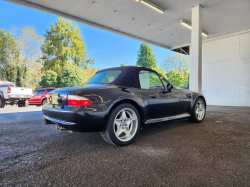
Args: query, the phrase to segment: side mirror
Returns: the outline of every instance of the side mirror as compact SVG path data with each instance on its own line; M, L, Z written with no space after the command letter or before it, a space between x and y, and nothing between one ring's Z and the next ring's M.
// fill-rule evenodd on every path
M167 85L167 89L170 90L173 88L173 85L169 83Z

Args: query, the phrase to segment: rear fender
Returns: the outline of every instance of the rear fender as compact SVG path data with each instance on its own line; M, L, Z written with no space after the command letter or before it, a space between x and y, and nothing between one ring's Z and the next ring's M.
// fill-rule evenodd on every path
M147 114L148 114L146 105L142 102L142 103L137 100L133 98L128 98L124 99L118 99L113 102L107 109L105 114L104 121L106 123L107 118L110 112L118 105L124 103L129 103L133 105L138 111L139 112L141 121L145 121L143 120L147 119Z

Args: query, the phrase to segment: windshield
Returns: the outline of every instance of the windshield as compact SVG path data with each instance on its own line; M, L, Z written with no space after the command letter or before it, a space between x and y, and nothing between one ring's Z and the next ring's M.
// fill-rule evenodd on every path
M112 71L103 71L95 74L87 83L110 83L116 80L116 79L121 73L121 71L119 70L116 70Z

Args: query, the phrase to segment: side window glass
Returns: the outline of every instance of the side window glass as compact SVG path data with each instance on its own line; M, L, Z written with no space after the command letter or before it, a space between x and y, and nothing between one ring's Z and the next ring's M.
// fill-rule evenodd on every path
M38 91L34 91L33 95L38 95Z
M163 86L161 81L158 75L152 72L146 71L140 71L139 76L139 78L141 89L159 90L164 90L164 86Z
M45 93L45 91L43 90L38 90L37 96L38 95L44 95Z

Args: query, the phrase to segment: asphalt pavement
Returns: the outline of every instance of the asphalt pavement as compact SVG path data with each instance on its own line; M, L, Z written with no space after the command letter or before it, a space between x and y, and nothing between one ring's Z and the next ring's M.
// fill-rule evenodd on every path
M116 147L103 141L99 133L70 133L66 131L57 131L54 125L43 125L41 107L31 106L27 108L19 108L15 106L9 106L0 110L0 186L124 186L246 186L250 186L250 108L238 107L220 107L208 106L207 114L204 122L200 124L191 123L185 119L154 124L141 129L138 137L134 143L125 147Z

